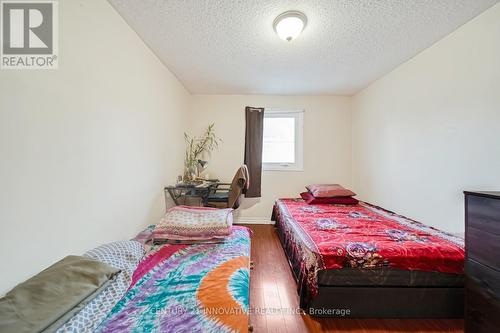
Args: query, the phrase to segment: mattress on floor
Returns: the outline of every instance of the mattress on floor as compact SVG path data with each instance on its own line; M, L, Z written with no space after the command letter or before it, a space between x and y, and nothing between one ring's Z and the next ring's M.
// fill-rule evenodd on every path
M249 320L249 285L250 229L240 226L233 226L231 234L220 243L154 245L139 264L133 276L131 285L124 296L108 314L95 332L219 332L247 332ZM145 240L151 239L150 230L139 234L136 240Z

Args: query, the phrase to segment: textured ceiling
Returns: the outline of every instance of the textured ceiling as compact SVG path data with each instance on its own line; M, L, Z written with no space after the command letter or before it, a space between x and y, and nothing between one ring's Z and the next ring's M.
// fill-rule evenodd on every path
M274 0L108 0L145 42L192 93L221 94L353 94L393 69L499 1L493 0ZM272 24L275 17L286 10L300 10L308 16L308 25L300 37L289 43L278 38L273 30Z

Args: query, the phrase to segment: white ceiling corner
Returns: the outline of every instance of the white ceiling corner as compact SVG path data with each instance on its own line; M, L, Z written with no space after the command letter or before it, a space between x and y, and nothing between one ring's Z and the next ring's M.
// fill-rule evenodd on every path
M290 0L108 0L112 5L173 73L177 76L191 93L206 94L273 94L350 95L357 92L490 7L500 0ZM287 10L300 10L308 16L308 25L299 38L288 43L278 38L273 31L272 23L276 16Z

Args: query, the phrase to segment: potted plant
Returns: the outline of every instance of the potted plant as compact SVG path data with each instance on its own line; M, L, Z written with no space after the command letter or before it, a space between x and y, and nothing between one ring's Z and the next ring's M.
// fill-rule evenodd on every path
M187 145L186 149L184 165L184 169L183 182L190 182L195 180L197 175L197 164L203 155L211 152L215 149L219 147L219 145L222 141L222 139L216 136L214 129L214 122L207 127L207 128L202 136L198 137L192 137L186 133L184 133L184 137Z

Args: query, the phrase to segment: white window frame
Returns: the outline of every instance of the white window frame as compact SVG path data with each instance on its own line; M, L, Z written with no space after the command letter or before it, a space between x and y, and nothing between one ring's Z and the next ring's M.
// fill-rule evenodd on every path
M285 116L286 117L295 118L295 163L264 163L263 161L262 168L263 171L303 171L303 141L304 119L304 109L274 108L265 108L264 113L264 117L277 117L277 118Z

